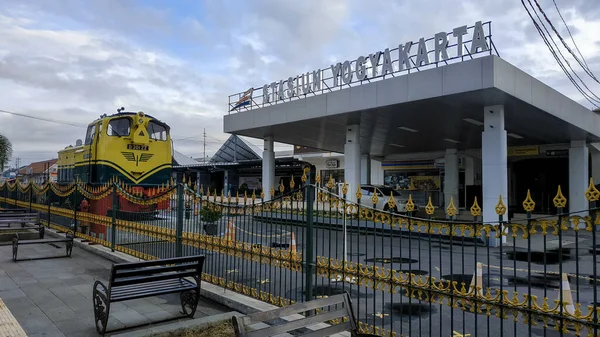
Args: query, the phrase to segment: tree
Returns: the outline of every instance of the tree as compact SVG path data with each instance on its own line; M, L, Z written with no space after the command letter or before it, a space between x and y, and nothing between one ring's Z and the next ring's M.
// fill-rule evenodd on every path
M9 161L12 155L12 145L9 139L5 136L1 134L0 135L0 172L4 171L4 167Z

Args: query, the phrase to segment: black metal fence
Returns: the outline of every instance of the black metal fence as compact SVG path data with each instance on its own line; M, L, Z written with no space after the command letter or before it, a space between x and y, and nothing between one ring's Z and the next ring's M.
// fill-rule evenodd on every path
M523 201L523 220L504 221L506 208L501 201L497 204L498 222L482 224L481 210L476 200L468 217L460 215L452 204L446 211L447 220L433 220L434 207L430 204L415 216L412 200L406 204L407 216L376 209L378 196L366 197L355 191L357 202L349 202L347 187L340 196L332 193L333 183L322 184L318 176L311 180L305 173L299 185L279 186L277 196L272 188L268 195L220 195L215 191L197 191L184 183L141 189L116 182L96 187L75 182L70 185L0 184L0 208L22 207L39 212L46 225L63 231L70 225L86 243L103 245L145 260L197 254L206 255L204 280L279 306L349 291L362 331L387 336L515 336L598 335L596 232L600 223L597 205L600 193L592 184L588 190L589 209L568 214L562 213L567 201L559 190L554 200L558 214L534 219L535 202L529 197ZM492 237L502 241L496 248L487 244ZM395 199L387 200L387 209L396 210Z

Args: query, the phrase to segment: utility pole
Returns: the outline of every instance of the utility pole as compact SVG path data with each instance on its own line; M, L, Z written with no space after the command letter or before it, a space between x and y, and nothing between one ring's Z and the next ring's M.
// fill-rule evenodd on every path
M20 166L20 157L17 157L15 161L16 166L15 168L17 169L17 173L18 175L18 171Z
M203 142L204 144L203 159L204 164L206 161L206 132L204 127L203 137L204 141Z

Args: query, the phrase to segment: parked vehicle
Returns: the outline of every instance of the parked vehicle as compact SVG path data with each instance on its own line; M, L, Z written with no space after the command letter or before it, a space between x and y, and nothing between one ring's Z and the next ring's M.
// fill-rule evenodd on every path
M376 206L375 204L376 209L393 212L394 213L407 214L406 205L408 198L408 194L405 195L395 189L381 185L361 185L362 197L360 203L364 206L373 207L372 198L373 194L377 192L378 200ZM388 201L393 195L396 206L390 210ZM418 211L418 207L416 204L413 213L414 216Z

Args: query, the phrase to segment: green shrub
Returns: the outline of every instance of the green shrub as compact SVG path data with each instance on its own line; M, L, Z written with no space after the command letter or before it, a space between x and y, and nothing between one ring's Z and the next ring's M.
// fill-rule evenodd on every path
M221 210L217 210L206 206L204 207L203 207L200 213L201 219L202 221L211 223L214 222L218 221L222 216Z

